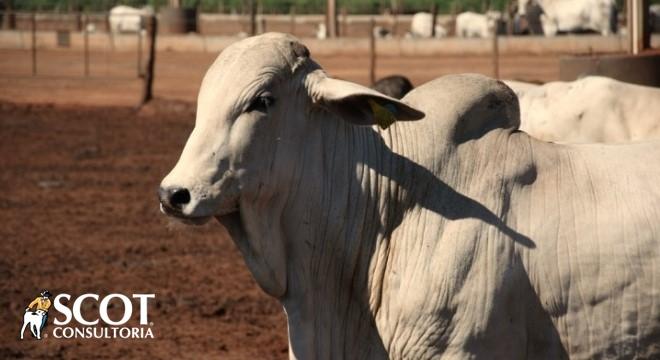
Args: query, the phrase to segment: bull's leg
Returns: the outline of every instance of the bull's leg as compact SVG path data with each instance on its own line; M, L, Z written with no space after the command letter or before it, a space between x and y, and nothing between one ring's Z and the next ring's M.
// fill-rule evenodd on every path
M21 327L20 338L21 340L24 339L24 332L29 324L28 322L24 321L23 324L22 329Z
M41 327L36 325L35 323L35 325L36 335L37 339L41 340Z
M36 333L36 329L37 327L35 323L31 321L29 327L33 337L37 337Z

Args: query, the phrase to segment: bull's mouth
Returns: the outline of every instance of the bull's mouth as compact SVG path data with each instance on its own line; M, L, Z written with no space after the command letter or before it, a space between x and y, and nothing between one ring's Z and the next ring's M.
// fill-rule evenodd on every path
M209 216L193 217L184 215L180 210L172 208L166 205L161 202L160 205L160 209L163 214L170 216L186 224L191 225L202 225L209 221L213 216Z

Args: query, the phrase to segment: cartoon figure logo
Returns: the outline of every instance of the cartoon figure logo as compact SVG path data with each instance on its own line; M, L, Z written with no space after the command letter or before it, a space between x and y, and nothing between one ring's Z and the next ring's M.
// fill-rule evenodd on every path
M35 338L41 340L41 333L47 322L48 315L48 311L51 306L51 300L50 302L51 293L47 290L43 290L40 294L40 296L34 299L28 306L25 311L20 335L20 339L23 339L25 330L29 326L30 331Z

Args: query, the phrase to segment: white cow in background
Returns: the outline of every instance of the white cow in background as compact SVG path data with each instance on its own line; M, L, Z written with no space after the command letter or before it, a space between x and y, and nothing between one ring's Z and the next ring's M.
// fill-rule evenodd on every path
M140 9L122 5L113 7L110 11L109 20L111 32L116 33L135 33L144 29L144 25L141 19L143 17L152 16L154 13L153 8L146 6Z
M411 37L416 38L430 38L432 35L432 27L433 17L431 13L424 12L420 12L413 15L411 22L410 29L409 33ZM435 29L435 37L439 38L447 36L447 30L441 25L436 22Z
M660 4L654 4L649 6L649 12L654 15L656 16L660 16Z
M326 24L324 23L318 23L316 28L315 37L318 39L326 39L328 34L327 31Z
M617 13L615 0L518 0L518 15L525 15L527 6L533 3L538 4L543 10L541 17L541 21L545 36L553 36L560 32L569 32L585 30L592 30L600 33L603 35L608 35L616 31L616 19Z
M473 12L464 12L456 16L456 36L467 38L484 38L491 37L497 30L498 23L502 18L502 14L497 11L490 11L485 14L481 14Z
M599 142L610 143L660 139L660 89L631 84L604 77L590 76L571 82L553 82L542 85L538 85L512 81L504 81L508 86L512 88L519 98L521 113L521 124L520 129L542 140L569 143L588 143Z
M504 83L475 74L445 76L419 86L399 101L357 84L329 77L296 37L270 33L238 41L223 50L205 75L199 92L195 125L176 165L160 184L159 195L162 213L199 225L215 218L227 229L259 286L282 303L287 316L290 359L543 359L660 358L660 322L660 142L622 145L562 145L538 141L519 129L518 97Z
M660 33L660 4L654 4L649 7L649 15L650 19L649 20L651 24L651 31L655 32L656 33Z
M23 339L26 328L28 328L34 337L41 340L41 328L44 315L45 317L46 312L42 310L31 311L27 308L24 315L23 323L20 334L20 339Z

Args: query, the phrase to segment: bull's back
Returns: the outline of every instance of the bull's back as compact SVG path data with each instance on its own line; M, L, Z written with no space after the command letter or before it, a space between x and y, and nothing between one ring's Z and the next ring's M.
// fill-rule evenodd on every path
M549 144L534 146L534 161L537 166L537 179L530 188L520 190L517 206L521 215L516 218L520 232L527 232L537 248L528 250L531 260L528 266L531 280L544 307L551 317L569 355L580 359L608 355L619 357L651 351L660 351L656 344L660 339L660 257L660 166L660 143L651 142L634 145L601 145L561 146Z
M590 77L574 82L555 82L532 88L524 88L515 83L511 84L519 93L522 112L522 120L521 129L542 140L570 143L615 142L637 141L660 138L660 116L660 90L642 86L625 83L602 77Z

